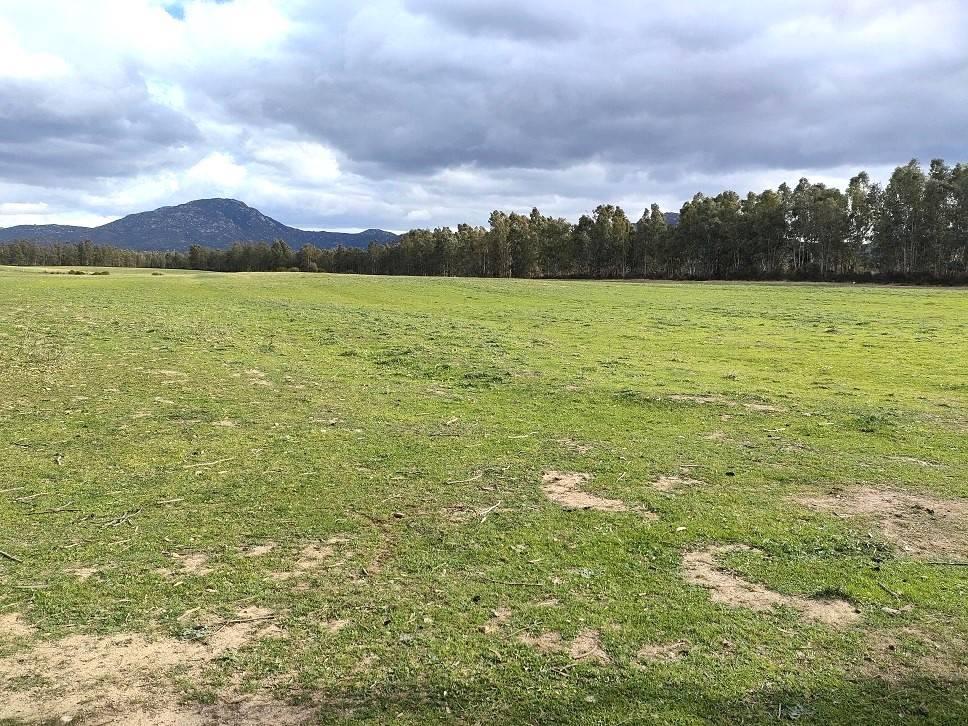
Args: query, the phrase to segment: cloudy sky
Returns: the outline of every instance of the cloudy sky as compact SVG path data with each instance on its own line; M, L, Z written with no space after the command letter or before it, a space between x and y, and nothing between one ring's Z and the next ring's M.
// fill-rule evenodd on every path
M29 0L0 0L0 227L33 223L99 224L132 212L214 195L238 198L287 224L316 229L392 228L482 222L493 208L543 211L572 218L604 201L622 204L633 217L653 200L672 210L697 191L758 190L804 176L841 185L860 168L884 179L890 168L911 158L968 161L968 6L967 0L567 0Z

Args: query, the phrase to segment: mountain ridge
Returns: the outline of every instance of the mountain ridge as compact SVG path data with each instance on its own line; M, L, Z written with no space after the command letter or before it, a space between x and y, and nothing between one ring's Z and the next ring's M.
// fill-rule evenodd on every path
M0 229L0 242L22 241L45 242L73 242L88 241L135 250L186 250L194 244L221 249L227 248L236 242L270 242L280 238L295 248L308 243L324 249L340 246L364 248L371 242L393 242L399 237L394 233L378 229L369 229L359 233L348 233L304 230L288 226L235 199L210 198L134 213L97 227L86 227L71 225L22 225Z

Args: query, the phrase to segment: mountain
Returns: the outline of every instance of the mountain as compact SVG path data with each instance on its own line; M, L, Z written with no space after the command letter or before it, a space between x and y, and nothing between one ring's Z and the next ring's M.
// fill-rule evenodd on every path
M308 243L325 249L340 246L365 247L371 242L389 242L397 240L397 234L373 228L357 234L303 230L287 226L236 200L230 199L204 199L129 215L113 222L94 228L60 225L24 225L0 229L0 242L23 240L43 242L75 242L84 240L134 250L185 250L193 244L225 249L235 242L270 242L281 238L294 249Z
M667 212L663 215L666 222L669 226L678 226L680 218L680 213L676 212Z

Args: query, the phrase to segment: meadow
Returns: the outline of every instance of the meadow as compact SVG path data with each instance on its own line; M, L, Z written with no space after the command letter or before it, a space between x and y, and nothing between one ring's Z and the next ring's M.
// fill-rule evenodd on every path
M536 281L111 270L109 275L52 275L39 268L0 268L0 723L287 723L517 724L968 723L968 294L962 289L817 285Z

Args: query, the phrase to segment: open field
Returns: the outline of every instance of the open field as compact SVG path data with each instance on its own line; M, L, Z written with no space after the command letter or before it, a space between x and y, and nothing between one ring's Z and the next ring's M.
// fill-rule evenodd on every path
M571 723L968 723L968 419L968 294L964 290L732 284L639 284L113 271L107 276L53 276L36 269L3 268L0 282L0 724L76 716L88 723Z

